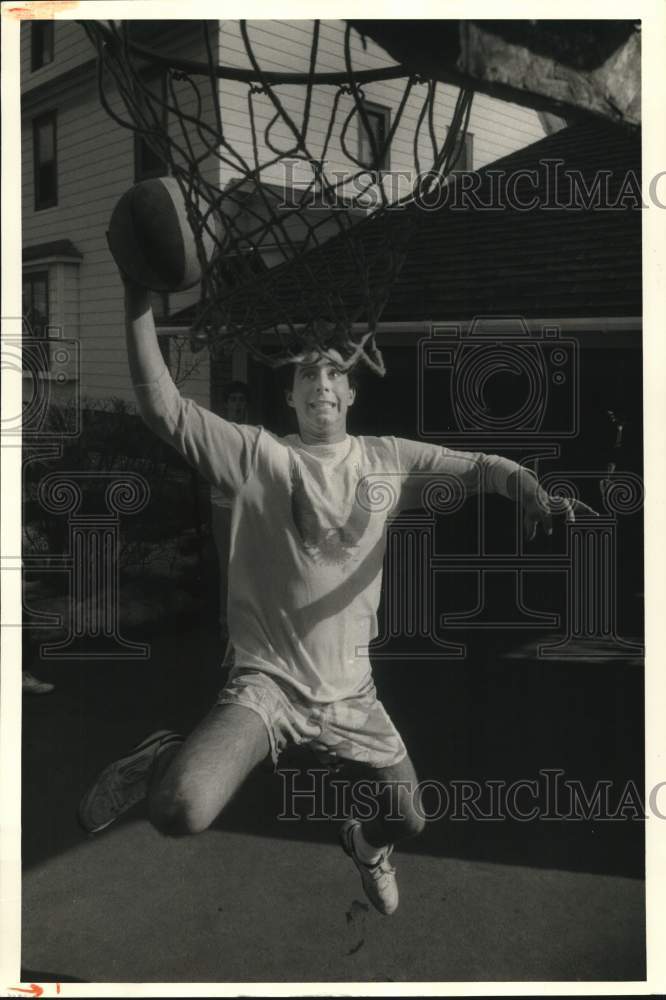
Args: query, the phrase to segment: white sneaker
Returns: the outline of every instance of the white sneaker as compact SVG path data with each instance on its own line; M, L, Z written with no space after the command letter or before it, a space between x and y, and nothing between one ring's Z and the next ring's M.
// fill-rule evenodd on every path
M356 853L354 842L355 830L360 829L361 823L355 819L348 819L343 825L340 831L340 839L343 849L353 860L361 875L362 882L366 896L375 908L384 915L391 915L397 909L399 902L398 888L394 869L389 862L389 858L393 850L392 846L384 848L378 861L374 864L369 865L363 862Z
M97 833L107 827L134 805L146 797L153 766L160 753L169 746L183 743L183 737L165 729L150 735L126 755L107 766L99 775L83 797L79 806L78 817L81 825L88 833Z

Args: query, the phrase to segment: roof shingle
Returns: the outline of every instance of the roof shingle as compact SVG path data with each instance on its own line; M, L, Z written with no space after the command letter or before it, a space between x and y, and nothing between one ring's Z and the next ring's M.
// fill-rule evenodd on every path
M460 176L454 178L447 203L436 211L425 213L382 318L386 320L468 319L478 315L523 315L527 317L636 316L641 314L641 288L640 133L613 126L587 123L566 128L479 170L477 198L485 205L500 204L497 208L475 208L469 198L462 209L463 195L454 189L466 183ZM586 205L584 186L594 194L596 181L599 194ZM520 210L515 195L526 203L533 202L533 208ZM552 184L557 172L560 182Z

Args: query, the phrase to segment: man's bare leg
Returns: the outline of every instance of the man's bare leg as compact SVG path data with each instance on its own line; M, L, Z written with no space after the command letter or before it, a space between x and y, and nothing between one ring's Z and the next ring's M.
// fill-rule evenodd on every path
M389 862L394 843L421 833L425 824L420 805L417 776L409 757L390 767L373 768L363 765L354 765L352 779L371 783L376 808L373 818L362 824L352 817L344 823L340 833L341 842L345 851L353 860L360 873L366 895L376 909L386 916L394 913L398 906L399 896L394 867Z
M175 835L202 831L210 825L250 772L271 751L268 734L261 717L251 710L237 705L217 705L185 741L178 734L164 730L152 734L125 755L109 764L97 777L83 796L79 808L79 822L89 833L98 833L110 825L135 804L148 798L151 818L155 826L163 832Z
M207 829L228 803L250 773L270 752L268 734L262 718L252 710L236 704L215 705L180 747L171 748L157 759L150 786L148 798L150 819L154 826L163 833L171 835L193 834Z
M362 777L376 787L375 801L376 805L376 815L370 820L362 824L362 834L368 844L380 848L422 834L425 825L418 787L419 781L410 758L407 756L397 764L381 768L362 767Z

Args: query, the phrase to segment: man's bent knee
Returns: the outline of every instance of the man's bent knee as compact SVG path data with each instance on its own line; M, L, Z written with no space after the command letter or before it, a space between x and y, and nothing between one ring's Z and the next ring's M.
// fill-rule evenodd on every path
M152 824L159 832L165 835L174 837L191 835L203 832L208 829L215 819L219 810L214 810L204 802L193 800L191 796L174 792L165 789L159 791L151 797L149 808L149 817Z
M425 828L425 819L422 814L411 809L402 819L401 824L400 835L401 839L406 839L418 836L422 834Z

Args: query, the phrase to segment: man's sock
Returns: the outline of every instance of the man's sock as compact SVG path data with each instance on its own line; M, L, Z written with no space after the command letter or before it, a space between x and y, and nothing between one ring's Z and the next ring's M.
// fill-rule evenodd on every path
M378 847L368 843L363 834L361 826L354 827L353 835L354 849L359 859L366 865L373 865L377 863L386 847Z

